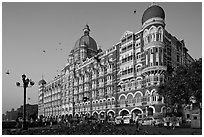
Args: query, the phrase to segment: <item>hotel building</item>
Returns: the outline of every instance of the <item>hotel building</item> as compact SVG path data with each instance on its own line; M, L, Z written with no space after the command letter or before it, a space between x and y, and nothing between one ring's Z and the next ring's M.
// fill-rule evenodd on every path
M46 117L73 116L92 115L103 120L107 115L109 118L121 115L130 115L134 118L137 113L142 117L149 116L157 116L162 115L166 112L163 97L159 96L157 92L159 85L164 82L166 78L165 74L168 65L175 69L178 65L193 62L193 58L188 53L184 40L179 40L165 29L165 12L159 5L152 5L144 11L142 18L142 28L137 32L126 31L117 43L105 51L98 49L97 43L90 35L90 29L88 25L85 26L83 30L84 34L76 42L69 55L68 62L57 77L48 83L44 80L39 81L39 93L38 116L42 115Z

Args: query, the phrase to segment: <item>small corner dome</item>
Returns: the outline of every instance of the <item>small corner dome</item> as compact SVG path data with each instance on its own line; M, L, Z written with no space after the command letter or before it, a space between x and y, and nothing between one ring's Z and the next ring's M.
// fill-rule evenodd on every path
M158 5L154 5L150 7L145 10L142 17L142 24L149 19L155 17L159 17L163 19L164 21L165 17L165 13L163 9L159 6Z
M46 84L46 81L42 79L42 81L41 79L38 83L38 85L42 85L41 84L43 85Z

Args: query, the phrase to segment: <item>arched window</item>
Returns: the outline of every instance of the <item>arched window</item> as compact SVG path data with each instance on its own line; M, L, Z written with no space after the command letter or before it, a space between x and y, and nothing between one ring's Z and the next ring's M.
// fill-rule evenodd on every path
M158 28L158 41L159 41L163 42L163 30L161 26L159 27Z
M132 94L128 94L127 99L127 103L130 104L132 103L133 95Z
M152 101L157 101L157 100L158 96L157 98L158 94L155 89L154 91L153 89L152 94Z
M134 85L135 80L133 80L135 79L131 80L131 89L134 89L135 86Z
M141 94L140 93L136 93L135 98L136 99L135 103L140 103L141 101Z
M154 26L153 25L150 29L150 42L155 41L156 41L156 27Z
M128 89L129 87L129 81L126 81L125 84L125 89Z
M145 29L143 33L143 36L144 44L147 44L148 42L148 35L149 33L147 29Z
M142 64L138 64L137 66L136 64L136 72L142 71L141 70Z
M141 88L142 84L142 78L140 77L136 79L137 81L137 88Z
M125 96L123 94L122 97L121 95L119 99L120 101L121 106L123 104L125 104Z

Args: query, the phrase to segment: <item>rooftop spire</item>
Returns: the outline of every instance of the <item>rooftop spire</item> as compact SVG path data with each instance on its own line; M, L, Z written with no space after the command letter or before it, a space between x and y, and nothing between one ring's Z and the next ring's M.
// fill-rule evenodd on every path
M152 3L148 6L150 7L156 5L156 2L150 2Z
M86 24L83 30L84 31L84 35L89 35L90 29L88 25L89 24Z

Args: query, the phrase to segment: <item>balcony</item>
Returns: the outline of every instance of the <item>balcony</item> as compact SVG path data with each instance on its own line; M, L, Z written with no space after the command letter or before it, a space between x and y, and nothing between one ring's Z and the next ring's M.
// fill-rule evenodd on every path
M126 79L132 77L134 77L134 73L132 72L133 73L129 73L125 75L121 75L120 80Z
M164 43L160 41L152 41L150 42L146 44L145 43L144 50L146 50L148 48L155 46L155 45L159 47L163 47L164 45Z
M153 71L159 71L160 70L162 72L167 70L167 67L165 66L149 66L151 67L147 67L142 70L142 74L148 74L148 72Z

